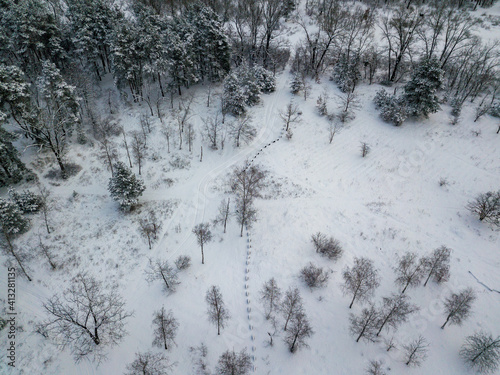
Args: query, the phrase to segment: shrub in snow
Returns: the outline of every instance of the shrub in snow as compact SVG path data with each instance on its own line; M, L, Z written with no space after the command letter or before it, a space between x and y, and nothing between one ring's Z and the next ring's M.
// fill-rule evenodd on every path
M477 214L480 221L484 221L500 226L500 190L496 192L489 192L480 194L476 199L472 201L467 205L467 209L473 213Z
M174 263L178 270L184 270L190 267L191 263L191 258L188 256L184 255L180 255L175 261Z
M488 113L492 116L495 117L499 118L500 116L500 101L495 101L491 106Z
M319 232L311 236L311 239L314 245L316 252L323 256L335 261L338 260L342 256L343 250L338 240L337 240L332 237L328 237L322 233Z
M327 272L325 272L322 267L318 267L311 263L310 263L299 272L301 277L308 287L313 288L325 287L328 281L329 276Z
M400 126L405 121L408 116L406 105L403 99L399 98L394 95L389 95L384 89L378 91L374 99L375 104L376 108L380 110L380 117L385 121L393 124L396 126Z
M9 193L11 198L23 214L37 212L42 208L43 204L43 200L41 196L37 195L32 192L28 190L24 190L23 192L19 193L10 188Z
M109 179L108 188L113 199L119 202L122 210L127 211L131 209L138 202L138 198L141 196L145 189L144 183L141 179L137 178L135 174L126 167L124 163L119 162L114 165L115 175Z

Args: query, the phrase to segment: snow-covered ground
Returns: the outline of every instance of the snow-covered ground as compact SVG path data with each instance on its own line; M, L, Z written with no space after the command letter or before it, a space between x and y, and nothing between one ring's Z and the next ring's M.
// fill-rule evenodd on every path
M380 121L371 100L380 86L361 85L358 89L360 104L355 119L340 129L329 145L327 120L316 113L316 99L325 89L329 94L329 111L336 112L339 90L327 79L313 85L309 100L289 94L291 76L287 70L277 75L277 91L263 97L262 103L249 110L259 134L251 143L236 149L229 140L224 150L211 151L198 134L191 152L174 148L168 155L158 120L148 140L149 156L142 173L147 187L137 210L124 215L106 191L110 173L98 157L98 147L72 145L67 159L83 168L79 173L66 181L40 178L51 189L55 207L50 216L54 232L47 236L40 216L32 216L32 229L17 241L17 246L35 250L40 233L44 242L52 245L64 266L53 273L41 258L28 262L35 279L32 283L17 277L17 308L20 328L25 330L17 336L17 361L15 370L5 367L6 331L0 333L0 374L122 374L137 352L152 349L152 313L163 305L180 321L176 344L167 354L175 364L173 374L193 374L193 357L189 349L203 342L209 347L207 361L213 369L221 353L228 349L238 351L245 347L252 356L256 374L361 374L371 359L381 359L390 374L471 374L457 354L465 336L481 329L500 335L500 295L480 285L472 275L493 289L500 290L500 232L471 215L464 206L479 193L500 189L500 135L495 134L498 121L486 115L473 123L473 105L466 105L459 125L450 125L449 108L444 104L441 111L420 122L407 121L401 128ZM399 347L421 334L430 342L428 358L420 368L409 369L402 361L402 350L385 351L383 343L356 343L349 331L349 312L360 313L363 304L357 303L349 310L349 299L341 294L341 270L362 255L373 260L383 279L374 297L375 302L397 290L393 268L399 255L409 250L423 255L442 245L452 248L451 281L441 285L431 283L406 292L421 310L396 332L383 333L385 338L394 336ZM78 271L87 271L108 283L117 283L133 316L126 321L128 334L120 345L109 350L108 359L99 366L85 361L75 364L68 351L62 352L34 331L34 324L44 317L42 303L54 293L64 290ZM220 226L213 229L215 240L206 245L204 266L192 229L196 224L214 220L220 201L227 196L226 180L233 167L250 160L268 171L269 188L257 203L258 222L240 238L238 225L233 218L225 235ZM315 334L308 342L310 347L291 355L277 332L272 348L267 343L271 328L257 299L262 283L274 276L282 290L298 285ZM159 283L147 284L144 274L149 258L175 259L180 254L192 256L193 265L181 274L177 291L167 296ZM441 304L446 296L467 286L473 287L478 297L471 316L462 327L450 326L440 330L444 317ZM219 285L232 318L219 337L215 327L207 321L205 294L210 285ZM337 238L344 248L344 256L335 264L316 254L309 237L319 231ZM328 287L311 292L298 278L299 270L310 261L331 271ZM161 236L150 251L139 231L139 218L153 208L162 219ZM285 139L279 114L291 100L301 108L303 121L292 126L293 139ZM139 116L148 109L144 106L121 107L119 118L126 130L139 130ZM206 87L192 88L197 98L193 121L200 130L206 111ZM56 166L47 155L35 155L28 149L23 160L40 165L45 173ZM170 163L176 155L190 163L185 169L175 169ZM0 298L5 299L7 278L2 265ZM360 153L360 142L368 142L372 151L363 159ZM438 183L443 177L448 183L443 187ZM205 149L200 163L200 145Z

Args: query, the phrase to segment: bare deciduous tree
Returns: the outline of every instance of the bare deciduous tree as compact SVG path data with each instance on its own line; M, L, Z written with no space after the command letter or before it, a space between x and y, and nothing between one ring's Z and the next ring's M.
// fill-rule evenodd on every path
M308 347L308 346L305 340L313 335L315 333L311 327L306 315L303 311L299 311L292 316L289 325L288 329L285 335L284 340L288 347L290 352L294 353L298 348L303 347Z
M361 145L360 150L361 148L361 155L363 158L366 157L369 153L371 149L369 145L365 142L362 142Z
M219 141L221 137L221 133L222 123L219 118L219 112L217 112L215 116L206 118L202 120L204 124L204 130L203 134L209 141L211 149L217 150L218 148Z
M445 246L441 246L433 251L431 255L427 257L424 257L424 261L425 271L427 274L426 280L423 285L426 286L428 282L431 278L437 283L446 282L449 278L450 262L450 258L451 250Z
M125 329L125 320L132 315L124 309L125 303L114 287L109 290L105 290L101 282L86 274L79 274L73 279L69 288L61 295L55 295L46 301L43 306L49 318L42 325L51 338L52 336L62 348L69 347L77 362L91 354L98 363L105 358L102 347L117 345L127 333Z
M366 370L366 374L371 375L386 375L386 373L382 368L382 362L380 361L375 360L371 360Z
M349 308L352 308L352 306L356 300L365 301L369 300L380 283L380 278L377 271L373 265L373 261L364 257L360 258L354 258L354 264L352 268L346 267L343 272L343 276L344 282L341 287L344 295L349 294L353 296Z
M467 288L462 291L458 293L453 293L450 297L446 298L444 305L444 310L447 315L446 320L440 329L444 329L448 322L452 324L461 325L464 320L468 318L471 312L472 303L475 301L476 297L474 290L471 288Z
M405 364L408 366L412 366L417 367L421 365L423 361L427 358L428 346L427 340L424 337L420 336L416 339L408 344L402 346L405 351Z
M206 361L206 358L208 354L208 350L207 346L203 343L201 343L200 346L196 347L190 347L189 350L190 352L194 353L195 357L195 363L196 375L211 375L211 373L208 367L208 365Z
M218 361L217 370L216 368L217 374L224 375L245 375L249 373L252 368L252 364L250 356L244 349L238 353L229 350L223 353L220 357Z
M397 81L397 76L400 72L400 68L404 60L415 41L418 32L424 20L423 14L419 10L414 8L408 10L404 5L400 5L395 11L381 17L381 21L379 25L386 43L387 53L387 62L388 66L387 73L387 81L393 82Z
M460 355L465 362L473 369L480 373L492 373L500 366L500 337L494 338L491 334L484 332L477 332L472 335L467 337L460 351Z
M146 352L144 353L136 353L136 357L134 361L127 366L127 371L124 375L166 375L170 374L174 364L170 364L168 358L162 353L158 353Z
M290 287L286 292L284 297L281 303L280 309L285 320L284 331L286 331L289 322L292 317L298 313L303 311L303 305L302 298L300 295L299 289L295 287L295 288Z
M318 267L311 263L300 270L300 276L308 287L312 289L315 288L325 287L327 283L329 278L329 274L325 271L324 271L322 267Z
M43 243L42 240L41 235L39 235L39 251L41 255L42 255L46 258L50 265L52 270L58 269L57 268L56 258L55 256L52 252L50 246Z
M196 236L198 244L201 248L202 260L202 264L204 264L204 245L207 243L212 241L212 234L209 228L211 228L210 227L209 223L200 223L194 227L192 231Z
M249 167L243 166L235 169L232 174L231 181L231 189L237 196L236 208L238 221L240 225L240 236L243 236L243 229L245 225L249 225L255 218L256 211L254 209L252 203L255 198L261 197L261 191L265 185L266 172L259 166L254 165Z
M409 302L410 298L408 296L401 294L394 294L389 297L384 297L382 307L379 313L380 315L379 327L376 336L378 336L386 325L396 330L399 325L407 321L409 315L419 310L419 308Z
M178 325L179 325L176 319L175 319L171 310L167 312L163 306L160 310L154 312L153 316L153 320L152 324L154 328L154 333L153 346L162 347L166 350L168 350L168 348L174 341L177 333Z
M146 156L146 150L147 150L145 141L143 136L137 131L133 131L131 134L132 140L131 149L132 147L132 154L135 160L138 165L138 174L141 175L141 172L143 161Z
M325 256L330 259L336 261L342 256L343 250L341 246L339 241L332 237L329 238L321 232L318 232L310 237L314 245L316 252L323 256Z
M49 201L50 194L50 190L40 184L37 184L40 200L41 203L40 210L42 213L44 220L45 227L47 231L48 235L49 234L51 233L49 223L49 213L52 209L53 208L53 204L50 199Z
M236 147L240 147L241 142L248 143L254 139L257 133L255 128L251 122L252 120L250 116L243 116L234 121L230 125L230 133L234 140Z
M175 131L172 123L170 122L165 122L167 123L162 122L161 125L161 132L165 138L165 139L167 143L167 153L170 153L170 146L171 140L175 134Z
M164 284L164 289L167 293L175 291L176 287L179 283L178 279L177 270L172 267L169 262L158 259L154 260L150 259L149 260L148 268L145 270L146 280L151 283L157 280L162 280Z
M478 215L480 221L485 221L500 226L500 191L494 192L489 192L480 194L476 199L472 201L467 205L467 209L473 213Z
M265 282L260 292L260 299L264 307L266 319L270 319L274 312L278 310L280 306L281 298L282 293L280 288L279 288L275 279L272 278L266 282Z
M424 265L422 259L419 260L416 254L411 252L406 252L400 259L399 257L398 265L395 269L397 276L395 283L403 287L402 292L403 294L408 287L415 287L420 285L425 270Z
M340 109L339 120L343 123L353 120L355 116L353 111L359 107L359 102L357 94L353 91L349 91L339 96L341 102Z
M291 125L300 122L300 112L297 105L292 104L294 103L289 103L284 111L280 111L280 116L284 123L285 127L285 131L288 131Z
M215 223L221 223L223 226L224 233L226 233L227 222L228 222L230 215L230 198L228 198L227 201L224 198L221 202L218 208L218 215L215 220Z
M220 329L225 327L226 323L229 318L229 313L226 308L224 303L222 297L219 287L213 286L209 288L206 294L206 301L208 305L208 317L210 322L214 323L217 327L217 332L220 336Z
M149 247L150 250L152 247L152 243L158 239L158 233L161 228L161 224L158 219L154 211L150 210L146 216L140 219L139 223L140 227L140 231L143 236L147 238Z
M349 317L350 323L350 333L357 337L355 342L359 342L362 337L366 341L372 342L376 341L377 326L380 316L373 303L369 308L364 308L361 313L359 317L351 313Z
M195 139L195 133L193 125L190 121L186 126L186 134L185 141L188 146L189 153L190 152L191 152L194 139Z

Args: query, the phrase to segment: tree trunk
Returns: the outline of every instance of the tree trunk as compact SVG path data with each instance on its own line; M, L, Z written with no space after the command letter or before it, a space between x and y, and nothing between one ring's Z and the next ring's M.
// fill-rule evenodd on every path
M13 255L21 269L23 273L31 283L32 280L27 273L22 264L16 253L14 251L13 246L7 233L4 230L4 235L7 241L10 252Z
M452 315L448 315L447 319L446 320L442 326L441 325L441 329L445 329L444 328L448 322L451 316Z
M204 254L203 245L202 243L201 248L202 260L202 264L204 264Z
M433 270L431 270L424 284L423 283L424 288L427 284L429 280L433 273Z

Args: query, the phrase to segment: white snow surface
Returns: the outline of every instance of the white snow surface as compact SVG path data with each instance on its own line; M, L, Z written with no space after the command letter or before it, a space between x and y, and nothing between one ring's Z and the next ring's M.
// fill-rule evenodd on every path
M175 346L165 353L175 365L172 374L194 374L193 356L188 349L203 342L209 347L207 361L213 371L223 351L247 349L253 358L254 374L361 374L371 359L381 359L388 374L472 374L458 356L464 337L480 329L500 335L500 294L489 290L475 280L471 273L492 289L500 290L500 231L478 220L464 206L479 193L500 189L500 135L495 134L499 121L486 115L473 123L474 104L465 106L460 124L451 126L448 105L425 120L407 122L400 128L381 122L371 100L380 86L359 86L360 104L355 119L344 126L328 144L328 121L316 113L315 100L326 88L330 96L329 111L335 112L339 103L337 87L325 77L320 83L311 82L313 89L307 101L289 93L291 77L287 69L277 76L277 92L262 96L262 103L249 109L259 134L251 143L236 149L229 140L224 150L211 150L198 133L192 151L172 149L168 155L158 119L148 140L149 156L142 173L147 187L137 210L124 215L106 191L110 174L98 156L97 146L71 145L67 159L83 168L78 174L65 181L46 179L46 172L57 167L49 154L36 155L29 148L24 155L24 161L38 164L42 182L51 189L55 207L50 216L54 231L47 236L40 215L32 215L32 229L15 242L20 248L36 249L39 232L44 242L52 245L65 267L52 272L41 257L28 262L34 282L17 277L18 328L16 369L6 368L6 330L0 333L0 374L97 374L122 374L137 352L162 350L152 347L152 313L163 305L180 321ZM396 257L409 250L424 256L443 244L452 249L450 282L439 285L432 282L406 292L421 309L396 331L383 332L384 339L394 336L398 347L387 353L383 343L356 343L349 331L349 313L360 313L364 305L358 302L349 310L349 297L341 295L342 269L353 264L354 256L372 258L383 279L373 302L400 290L394 285ZM54 344L34 332L34 325L45 317L42 303L49 297L64 290L73 276L85 270L100 280L116 284L133 316L126 321L128 334L118 346L108 349L108 359L99 365L86 361L75 363L68 350L60 352ZM220 226L213 229L215 240L205 246L205 265L191 228L198 223L214 220L220 201L228 196L226 182L230 171L248 160L267 169L269 185L263 199L257 200L258 222L241 237L234 217L224 235ZM298 285L314 332L308 346L291 355L282 340L283 334L279 328L272 348L268 344L269 322L265 320L259 300L260 287L273 276L283 290ZM191 255L193 266L179 274L181 283L174 294L165 295L160 282L148 284L143 273L150 257L173 260L180 255ZM461 327L452 325L439 329L444 320L442 302L449 294L470 286L478 293L472 315ZM220 336L207 318L205 294L210 285L219 285L231 317ZM309 237L319 231L337 238L346 251L336 264L316 254ZM428 358L419 369L406 367L401 346L421 334L429 341ZM138 219L151 207L162 217L161 235L151 251L139 232ZM311 291L298 279L299 270L310 261L331 271L328 287ZM293 139L286 140L278 113L292 100L303 111L301 124L293 125ZM139 116L147 111L146 105L121 106L119 119L128 131L139 130ZM200 130L207 112L205 87L191 88L197 98L193 121ZM175 155L190 161L190 168L178 170L168 164ZM6 300L7 283L6 266L1 266L0 299ZM360 142L368 142L372 151L363 159L360 154ZM438 184L442 177L449 181L445 187ZM127 161L123 149L120 160ZM29 144L22 139L18 147ZM203 162L199 161L203 144Z

